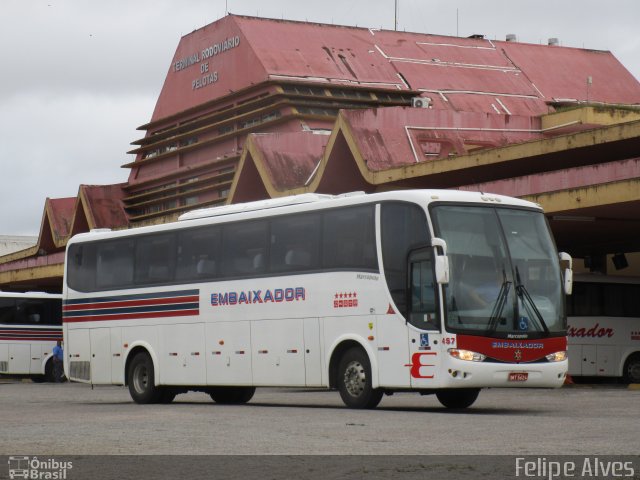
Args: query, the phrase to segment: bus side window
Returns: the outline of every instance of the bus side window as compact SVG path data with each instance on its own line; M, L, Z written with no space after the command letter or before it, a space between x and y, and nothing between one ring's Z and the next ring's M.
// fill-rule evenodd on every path
M234 224L228 224L223 227L223 275L228 277L245 276L249 276L265 272L266 268L265 255L267 251L267 221L251 221Z
M320 265L319 259L320 255L321 223L319 214L310 215L293 215L271 220L271 245L269 266L271 272L295 272L319 269Z
M135 283L142 285L154 284L172 281L173 280L175 264L175 234L165 234L163 235L156 235L137 238L136 247Z
M105 289L123 287L129 288L133 281L134 249L134 240L116 240L106 242L99 244L97 250L96 287Z
M15 299L11 298L0 298L0 324L8 324L15 323L16 317L15 319L16 303Z
M355 207L343 208L324 212L323 236L323 267L329 269L351 269L355 268L378 271L378 267L375 246L375 238L374 205L369 205Z
M416 252L412 253L410 261L410 305L409 322L418 328L425 330L435 330L439 329L439 324L438 305L436 299L437 284L434 277L432 255L430 250L423 249Z
M207 279L215 279L219 274L219 254L221 246L221 232L219 227L213 226L186 230L180 233L178 237L178 249L176 271L176 276L177 280L187 281Z
M78 291L88 292L96 290L97 243L87 243L85 244L74 244L69 247L68 259L67 263L68 283L71 288Z
M17 302L16 315L17 313L17 323L37 325L45 322L44 301L33 299L24 299L26 300L19 299Z

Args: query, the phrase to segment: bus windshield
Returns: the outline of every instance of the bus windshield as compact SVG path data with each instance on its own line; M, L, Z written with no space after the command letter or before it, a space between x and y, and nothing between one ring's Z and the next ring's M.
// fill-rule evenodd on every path
M432 209L435 233L447 242L451 272L450 281L446 288L446 323L448 331L478 335L515 338L539 337L565 334L566 322L562 297L560 269L555 247L542 211L478 206L440 205Z

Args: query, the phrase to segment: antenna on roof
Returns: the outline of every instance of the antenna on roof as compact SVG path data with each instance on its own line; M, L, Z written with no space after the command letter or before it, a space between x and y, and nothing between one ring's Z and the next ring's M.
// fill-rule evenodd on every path
M397 19L398 9L398 0L395 0L394 7L394 30L397 31L397 27L398 23Z

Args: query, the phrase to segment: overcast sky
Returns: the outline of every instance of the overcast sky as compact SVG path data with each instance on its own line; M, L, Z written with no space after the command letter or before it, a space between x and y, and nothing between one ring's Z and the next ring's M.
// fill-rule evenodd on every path
M0 188L0 235L38 235L45 198L75 197L80 184L107 184L125 182L129 171L119 166L134 159L127 152L131 142L144 135L135 128L149 121L172 58L181 36L214 21L228 12L245 15L394 29L394 0L192 0L0 0L0 155L2 184ZM640 36L637 25L640 15L640 1L561 0L398 0L398 30L462 36L482 34L491 39L504 39L507 33L516 33L518 42L545 43L549 37L557 37L564 46L609 50L640 80Z

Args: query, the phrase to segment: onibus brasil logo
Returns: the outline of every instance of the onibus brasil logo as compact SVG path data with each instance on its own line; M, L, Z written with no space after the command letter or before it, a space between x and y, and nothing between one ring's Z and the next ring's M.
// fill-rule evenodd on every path
M63 480L67 479L67 471L73 468L72 461L61 461L54 459L39 460L38 457L20 456L10 456L8 460L9 476L10 480L17 479L48 480Z

